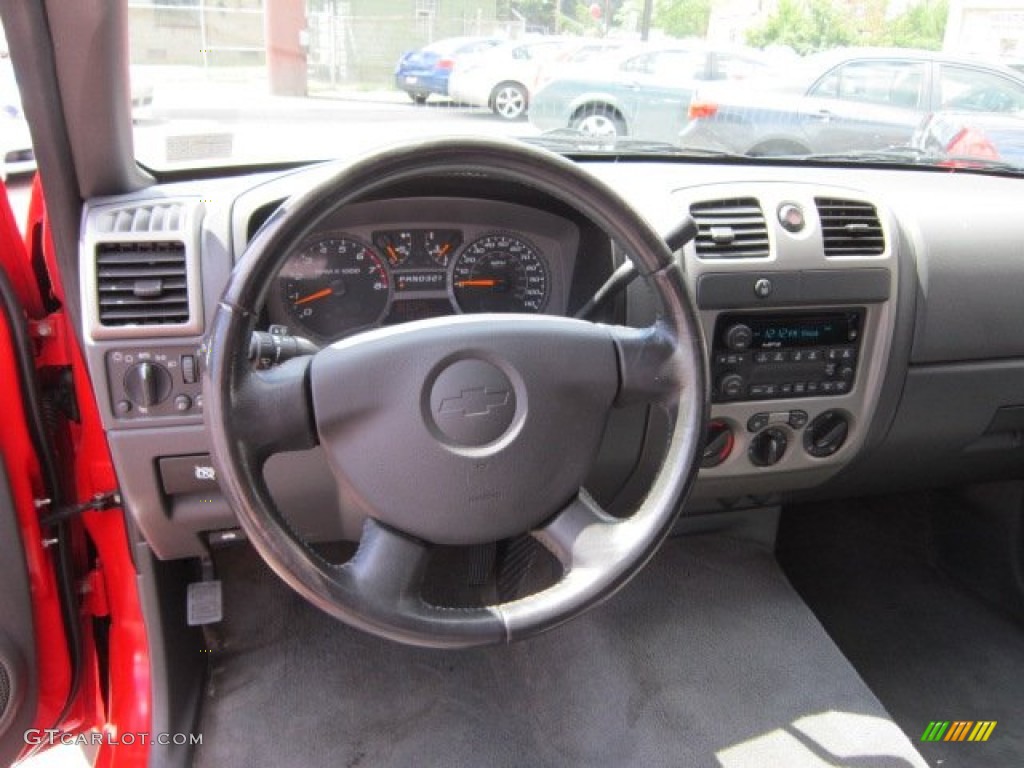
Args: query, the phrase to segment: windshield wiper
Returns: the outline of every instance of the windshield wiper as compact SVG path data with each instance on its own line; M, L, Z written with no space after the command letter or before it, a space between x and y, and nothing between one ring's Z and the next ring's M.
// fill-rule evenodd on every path
M867 163L918 164L932 165L943 159L935 154L910 146L894 146L889 148L853 150L841 152L830 152L803 154L771 155L764 158L792 161L796 160L808 162L841 162L850 161Z
M667 142L637 139L627 137L597 136L584 133L573 129L563 128L550 131L537 136L523 137L522 141L558 152L619 152L682 155L688 154L677 146Z

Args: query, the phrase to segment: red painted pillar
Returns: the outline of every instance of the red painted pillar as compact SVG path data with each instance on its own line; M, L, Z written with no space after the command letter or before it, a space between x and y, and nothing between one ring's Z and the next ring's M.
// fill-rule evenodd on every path
M265 0L264 19L264 29L268 74L271 94L286 96L305 96L307 92L307 67L305 39L306 31L305 0Z

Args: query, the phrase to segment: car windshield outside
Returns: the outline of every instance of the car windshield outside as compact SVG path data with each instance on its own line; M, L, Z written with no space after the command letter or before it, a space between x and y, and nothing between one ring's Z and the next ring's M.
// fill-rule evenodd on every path
M441 135L500 136L541 143L557 151L800 158L923 164L947 162L978 142L956 142L951 120L985 142L984 160L1001 171L1015 167L1017 155L1002 156L978 115L999 115L1002 137L1024 111L1024 76L1016 67L1024 55L1024 2L994 5L978 0L702 0L472 0L128 0L135 152L140 164L156 172L202 167L300 162L357 156L382 144ZM921 141L922 129L942 123L951 141Z

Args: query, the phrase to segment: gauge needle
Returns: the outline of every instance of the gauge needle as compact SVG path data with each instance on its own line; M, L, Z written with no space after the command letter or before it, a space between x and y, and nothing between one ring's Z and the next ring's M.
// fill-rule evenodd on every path
M438 256L444 257L451 247L451 242L445 244L438 250Z
M495 287L499 285L500 281L495 279L473 279L469 280L465 280L456 282L456 287Z
M294 306L298 306L307 303L323 298L330 295L334 292L332 288L328 287L315 292L302 298L301 298L294 302Z
M397 264L399 260L399 257L394 248L391 244L386 244L386 250L389 256L390 261L394 264Z

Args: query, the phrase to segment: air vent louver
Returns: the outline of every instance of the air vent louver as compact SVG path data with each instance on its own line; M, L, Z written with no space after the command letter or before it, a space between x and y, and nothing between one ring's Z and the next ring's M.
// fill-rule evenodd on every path
M845 256L862 256L881 255L885 249L884 237L878 215L874 206L868 202L830 198L815 198L821 223L824 245L824 252L827 257Z
M753 198L736 198L695 203L690 206L690 213L698 226L698 232L695 242L697 257L704 259L767 258L770 254L768 237L763 213L757 200Z
M97 246L96 256L99 315L101 324L107 326L183 324L189 321L189 305L186 275L186 257L184 244L178 242L139 242L135 243L103 243Z
M136 233L143 234L179 232L184 224L184 206L179 203L162 203L121 209L104 214L98 221L98 230L104 233Z

